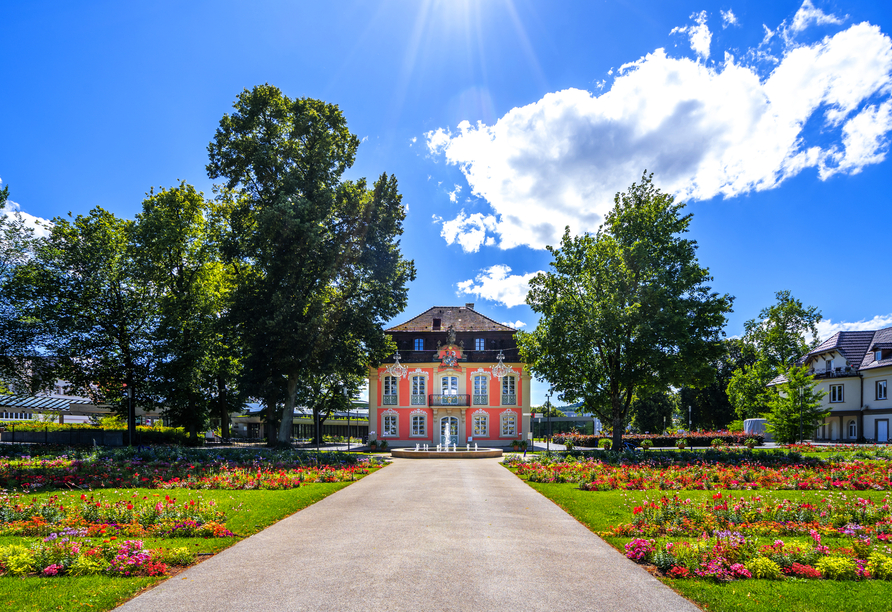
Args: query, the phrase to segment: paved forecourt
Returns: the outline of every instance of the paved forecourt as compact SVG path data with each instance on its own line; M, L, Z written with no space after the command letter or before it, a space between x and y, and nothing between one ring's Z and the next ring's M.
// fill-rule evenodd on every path
M515 610L544 610L681 612L699 609L620 554L546 498L540 495L492 459L460 460L423 460L395 459L394 464L334 494L153 588L117 609L125 611L232 611L363 610L417 611L426 609L473 612Z

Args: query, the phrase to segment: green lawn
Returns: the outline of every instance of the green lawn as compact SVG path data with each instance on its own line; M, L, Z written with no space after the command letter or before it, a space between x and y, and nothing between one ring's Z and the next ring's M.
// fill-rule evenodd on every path
M275 491L257 490L220 491L216 490L174 490L138 489L96 490L96 495L105 499L128 498L134 495L149 497L169 495L183 501L200 498L206 501L214 499L227 515L226 527L237 537L221 538L143 538L148 548L187 546L204 555L216 553L347 486L349 482L308 484L296 489ZM163 578L130 578L101 576L71 577L0 577L0 610L41 611L102 611L114 608ZM39 539L3 535L0 539L0 546L15 543L24 544ZM80 491L63 495L80 498ZM33 495L37 497L60 493L55 492Z
M892 608L892 582L875 581L853 582L821 581L798 579L787 579L781 582L754 579L721 584L693 579L679 580L661 579L664 583L707 610L714 611L741 611L762 612L766 610L782 610L786 612L849 612L864 611L877 612ZM594 532L602 532L619 523L626 523L632 520L632 506L639 504L642 499L676 492L644 491L625 491L588 492L579 490L575 484L527 483L533 488L554 502ZM758 491L759 496L792 499L821 496L821 492L809 491ZM711 497L716 491L678 491L679 497L697 500ZM863 498L881 499L890 493L879 491L860 491L854 493ZM621 551L630 538L624 537L608 537L604 540Z

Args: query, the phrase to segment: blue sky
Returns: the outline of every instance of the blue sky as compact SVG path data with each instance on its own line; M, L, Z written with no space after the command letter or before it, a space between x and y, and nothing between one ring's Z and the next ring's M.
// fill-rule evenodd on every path
M480 312L528 330L537 319L522 301L528 276L549 266L545 244L555 244L567 223L576 232L595 231L615 194L651 170L658 185L687 201L701 264L710 268L715 290L737 296L726 333L734 335L784 288L824 313L822 333L892 325L892 291L886 253L891 219L888 146L892 117L892 3L783 0L759 2L530 2L525 0L333 2L0 2L0 139L0 178L23 213L41 218L84 213L98 204L123 217L137 214L147 189L187 181L210 194L206 146L239 91L268 81L292 97L309 96L338 104L362 143L350 177L396 174L408 213L402 247L419 269L400 323L432 306L475 302ZM546 386L534 383L534 403L541 401Z

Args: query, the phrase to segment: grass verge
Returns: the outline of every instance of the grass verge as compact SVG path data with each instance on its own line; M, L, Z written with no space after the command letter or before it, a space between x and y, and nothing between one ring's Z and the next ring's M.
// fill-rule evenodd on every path
M892 583L874 580L862 582L841 582L826 580L787 579L779 582L753 579L722 584L693 579L676 580L659 578L666 584L704 609L717 612L731 611L762 612L769 610L782 610L786 612L873 612L890 609L892 597ZM632 521L631 507L645 498L659 496L661 491L617 491L595 492L582 491L573 483L526 483L562 508L594 532L606 531L614 525ZM766 498L802 499L821 495L820 491L759 491L754 493ZM716 491L681 491L662 493L696 500L710 498ZM881 499L890 493L881 491L860 491L852 493L863 498ZM606 541L621 552L629 537L606 537Z
M117 498L169 496L182 501L200 498L206 501L214 500L227 515L226 527L237 537L221 538L142 538L148 548L169 548L186 546L200 554L214 554L351 484L347 482L333 483L313 483L289 490L176 490L136 489L96 490L94 494L110 501ZM80 577L63 576L50 578L34 577L0 577L0 610L34 611L101 611L110 610L136 595L142 590L159 582L165 578L92 576ZM27 544L39 539L13 536L1 536L0 545ZM68 496L80 498L81 491L61 494L57 492L28 495L37 498L54 494L62 496L62 504Z

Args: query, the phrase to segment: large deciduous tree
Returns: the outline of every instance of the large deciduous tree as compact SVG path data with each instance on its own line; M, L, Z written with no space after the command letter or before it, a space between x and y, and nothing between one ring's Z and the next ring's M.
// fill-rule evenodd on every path
M33 257L37 242L33 228L28 226L18 211L7 211L8 186L0 189L0 392L34 393L54 383L54 363L46 359L35 350L41 342L41 330L37 320L30 316L26 307L33 293L24 270Z
M566 229L560 248L548 247L553 257L550 271L533 277L527 303L542 317L534 332L517 334L521 353L533 372L553 385L565 402L583 401L584 408L612 427L614 448L620 448L622 432L634 398L666 391L668 387L699 383L708 377L709 363L722 353L721 333L734 298L710 292L708 270L698 265L695 241L683 238L692 216L681 214L683 205L653 186L652 175L644 175L641 181L615 197L615 205L596 234L573 237Z
M220 243L214 205L192 186L183 183L176 187L150 193L143 203L133 234L136 258L141 276L156 287L159 308L153 343L155 365L151 378L153 393L173 425L185 427L194 442L214 407L221 422L224 437L228 437L229 410L239 407L231 390L233 376L227 359L225 338L232 335L227 325L226 314L231 288L231 276L219 258Z
M224 189L237 193L239 206L229 215L231 239L227 241L227 256L233 261L250 263L251 273L239 277L233 309L248 355L245 363L247 381L266 405L268 426L279 421L278 442L284 445L290 438L293 411L300 386L320 377L361 375L370 362L383 359L393 346L383 332L383 323L406 307L406 284L415 277L413 263L402 258L399 247L404 212L395 177L383 174L370 189L364 180L343 180L343 173L352 166L359 141L348 129L343 115L335 105L307 98L290 99L276 88L265 84L243 92L235 101L233 114L224 116L209 149L208 175L225 180ZM281 414L274 412L281 399Z
M742 340L744 350L756 359L751 363L743 364L735 370L726 391L739 419L756 418L766 411L775 391L768 387L769 382L779 375L783 375L796 360L818 344L817 325L823 317L816 307L806 307L791 295L790 290L776 292L777 303L761 310L758 317L745 322L745 334Z
M59 370L60 377L71 383L74 392L88 396L96 404L109 404L121 414L127 414L128 404L125 389L133 391L134 401L146 404L151 401L146 383L151 370L152 336L157 320L157 305L154 285L141 278L133 256L133 221L120 219L102 208L96 208L85 216L78 215L72 223L63 218L55 218L50 236L36 251L36 258L28 268L32 293L30 315L38 319L48 337L52 338L51 355Z

